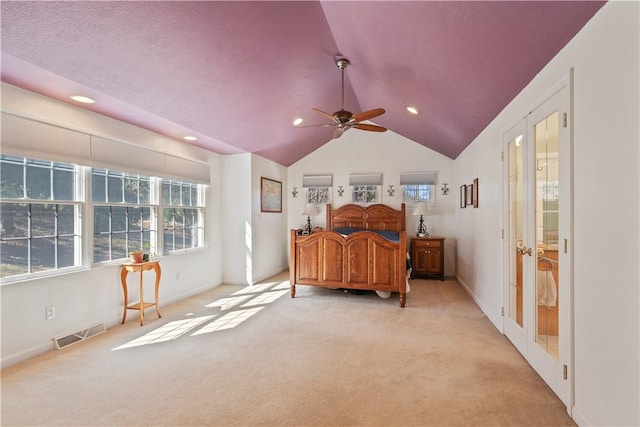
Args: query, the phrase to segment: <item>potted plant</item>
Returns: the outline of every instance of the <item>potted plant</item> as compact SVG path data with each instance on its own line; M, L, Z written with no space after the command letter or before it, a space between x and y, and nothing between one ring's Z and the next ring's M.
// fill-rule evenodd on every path
M130 254L130 258L131 262L136 263L141 263L143 262L144 252L141 250L137 251L131 251Z
M149 241L145 245L145 249L143 257L144 262L147 262L153 259L156 255L154 251L153 252L153 247Z

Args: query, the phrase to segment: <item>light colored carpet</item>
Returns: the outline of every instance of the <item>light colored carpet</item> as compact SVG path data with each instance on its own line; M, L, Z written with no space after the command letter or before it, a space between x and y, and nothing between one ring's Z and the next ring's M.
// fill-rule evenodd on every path
M575 426L566 413L566 409L508 341L493 327L456 281L412 280L406 308L399 308L397 294L385 300L372 293L357 293L298 286L295 300L289 297L287 271L252 288L224 285L175 304L160 307L164 317L158 320L153 309L148 310L144 327L138 326L136 312L131 312L125 325L113 327L103 334L59 351L52 351L2 370L2 425L113 426L157 425L162 426L495 426Z

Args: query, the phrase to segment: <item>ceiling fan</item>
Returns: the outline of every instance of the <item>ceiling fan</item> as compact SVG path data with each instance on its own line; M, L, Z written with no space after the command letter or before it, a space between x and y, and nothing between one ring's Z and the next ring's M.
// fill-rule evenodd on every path
M344 109L344 71L350 63L345 57L336 57L336 66L341 70L342 80L342 106L340 110L330 114L319 109L313 108L312 109L327 118L333 123L328 124L307 126L307 127L324 126L331 126L335 127L333 135L333 139L339 138L346 131L351 128L354 128L367 131L380 132L385 132L388 128L370 124L364 124L359 122L377 117L385 113L384 108L378 108L355 114Z

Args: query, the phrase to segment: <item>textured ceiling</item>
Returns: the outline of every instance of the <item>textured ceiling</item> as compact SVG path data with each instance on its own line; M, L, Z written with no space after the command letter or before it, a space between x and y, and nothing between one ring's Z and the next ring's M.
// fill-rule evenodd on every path
M304 125L324 124L327 120L310 109L314 107L331 113L341 108L340 73L333 59L340 53L351 61L345 75L345 108L355 113L382 106L387 111L373 122L454 159L605 3L594 1L445 1L439 2L417 1L324 1L80 2L1 1L2 81L67 102L72 94L84 94L98 100L85 108L179 139L187 134L199 137L193 144L221 154L253 152L287 167L329 141L333 130L328 127L295 128L291 123L296 116L304 118ZM410 104L420 111L415 117L405 110ZM369 134L352 128L364 138Z

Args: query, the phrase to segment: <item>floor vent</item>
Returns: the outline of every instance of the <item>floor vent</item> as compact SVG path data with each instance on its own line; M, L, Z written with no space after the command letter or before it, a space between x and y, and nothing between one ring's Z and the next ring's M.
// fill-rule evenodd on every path
M104 324L101 322L90 326L85 329L59 337L55 338L54 339L56 347L58 350L87 339L93 336L97 335L106 331Z

